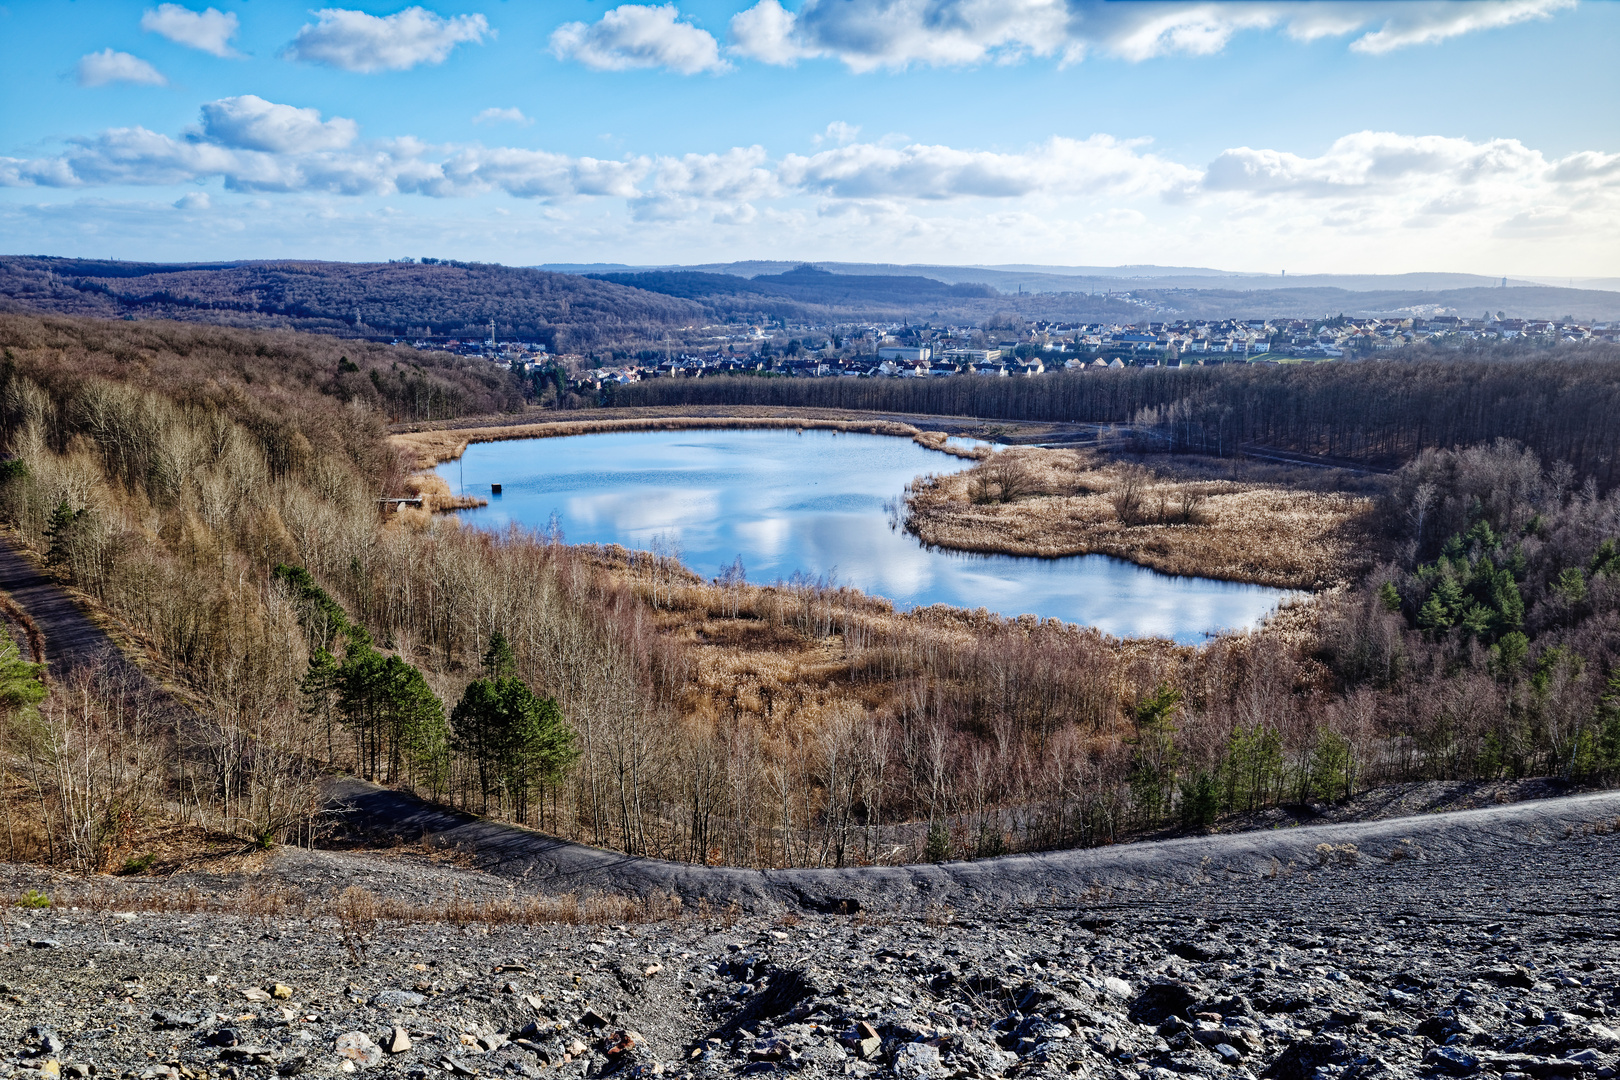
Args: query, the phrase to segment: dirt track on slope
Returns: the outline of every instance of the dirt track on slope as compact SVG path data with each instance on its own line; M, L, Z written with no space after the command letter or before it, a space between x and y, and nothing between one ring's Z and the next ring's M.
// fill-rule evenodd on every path
M1167 887L1310 874L1324 864L1370 869L1404 861L1483 862L1513 850L1550 844L1577 833L1611 829L1620 818L1620 792L1602 792L1441 814L1126 844L1109 847L898 867L762 870L703 866L634 857L569 842L449 810L359 780L345 779L333 783L332 795L356 827L462 851L480 869L546 892L627 893L672 892L689 901L738 902L745 910L891 908L1070 901L1103 894L1147 896Z

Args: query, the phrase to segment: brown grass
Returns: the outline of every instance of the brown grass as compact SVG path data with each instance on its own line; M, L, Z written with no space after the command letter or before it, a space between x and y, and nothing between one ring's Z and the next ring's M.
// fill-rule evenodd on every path
M764 416L729 417L719 416L641 416L615 419L547 420L532 423L397 433L389 437L389 443L406 456L412 469L423 470L460 457L470 443L636 431L791 429L829 430L908 437L926 447L962 457L974 457L977 453L945 445L948 435L939 431L925 431L909 424L889 420Z
M1175 482L1133 465L1103 461L1083 451L1008 449L964 473L919 478L909 496L907 527L926 543L958 550L1049 558L1094 553L1118 557L1162 572L1317 591L1353 580L1369 559L1365 538L1373 500L1345 494L1294 490L1276 485L1219 480ZM1003 503L997 473L1012 464L1025 493Z

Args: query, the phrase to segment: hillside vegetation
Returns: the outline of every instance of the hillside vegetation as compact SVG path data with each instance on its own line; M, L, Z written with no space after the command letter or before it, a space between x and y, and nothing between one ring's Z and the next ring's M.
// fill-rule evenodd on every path
M76 259L0 257L0 295L36 311L115 318L172 319L248 327L280 327L335 334L488 336L491 319L499 336L545 341L554 352L581 349L612 341L659 337L668 330L708 319L701 307L666 296L583 277L495 265L441 262L366 264L296 261L187 265L139 264Z
M13 814L12 855L90 869L147 864L161 846L306 838L318 818L313 785L322 772L344 769L455 804L632 853L750 865L844 865L1099 843L1173 824L1204 826L1222 815L1406 780L1551 776L1596 784L1620 776L1620 497L1580 481L1577 467L1506 441L1417 453L1379 496L1385 560L1357 584L1254 634L1224 636L1201 648L1109 639L1084 627L940 609L897 614L888 603L813 580L750 584L740 570L703 582L666 553L568 547L559 533L484 532L420 512L380 513L376 499L405 489L404 464L384 440L384 400L346 394L330 339L101 321L0 318L0 438L11 457L0 482L0 516L49 568L105 611L195 706L187 720L152 712L96 674L4 696L0 780ZM0 673L15 688L33 677L14 657ZM1567 433L1600 446L1605 426ZM1425 438L1397 429L1397 446Z

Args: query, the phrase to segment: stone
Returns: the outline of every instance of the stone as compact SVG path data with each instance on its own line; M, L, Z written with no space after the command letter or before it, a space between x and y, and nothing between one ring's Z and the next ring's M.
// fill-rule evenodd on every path
M207 1036L205 1041L210 1045L218 1047L234 1047L241 1044L243 1040L239 1030L229 1027L225 1027L216 1030Z
M65 1043L52 1029L36 1026L29 1030L28 1037L33 1043L32 1053L37 1056L51 1056L61 1053L65 1048Z
M1222 1060L1226 1064L1230 1066L1236 1066L1243 1060L1244 1056L1238 1049L1230 1044L1222 1042L1215 1045L1211 1048Z
M151 1014L151 1018L159 1029L181 1029L199 1026L204 1021L201 1013L184 1013L165 1010L156 1010Z
M405 1028L396 1026L392 1030L386 1051L391 1054L399 1054L411 1049L413 1044Z
M894 1054L893 1068L896 1074L902 1076L926 1075L938 1069L940 1062L940 1052L937 1046L921 1042L910 1042L897 1047Z
M94 1075L95 1070L93 1066L87 1063L75 1063L67 1066L64 1071L68 1075L83 1080Z
M1480 1070L1481 1063L1479 1059L1453 1047L1443 1046L1429 1049L1424 1055L1423 1060L1424 1064L1437 1071L1452 1075L1465 1076Z
M1132 999L1127 1014L1131 1022L1156 1026L1171 1016L1185 1017L1198 999L1187 984L1171 979L1150 984Z
M52 1059L43 1063L39 1068L38 1072L41 1080L59 1080L61 1073L61 1066L59 1061Z
M38 949L54 949L62 947L62 943L58 940L46 938L40 939L29 939L26 943L28 947Z
M840 1037L840 1041L855 1051L860 1058L868 1060L877 1055L882 1046L882 1037L871 1024L865 1021L859 1021Z
M280 1000L288 1000L292 998L293 994L292 988L284 984L275 983L270 991L272 998Z
M619 1030L606 1037L603 1044L604 1053L611 1059L627 1053L643 1045L645 1040L639 1033L628 1030Z
M335 1041L334 1048L338 1055L357 1067L368 1067L378 1063L382 1057L382 1050L364 1033L352 1031L339 1036Z
M577 1058L587 1053L588 1048L583 1042L576 1038L570 1041L565 1048L565 1052L572 1058Z
M267 1002L272 1000L269 992L257 987L250 987L241 991L242 997L253 1002Z
M424 995L416 992L395 989L381 991L371 997L369 1003L372 1007L393 1009L417 1007L423 1004L426 1000Z

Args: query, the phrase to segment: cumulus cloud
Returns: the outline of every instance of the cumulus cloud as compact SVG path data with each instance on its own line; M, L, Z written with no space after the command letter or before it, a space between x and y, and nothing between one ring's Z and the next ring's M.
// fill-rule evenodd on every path
M223 146L281 154L293 154L340 149L352 143L358 137L358 124L344 117L322 122L319 110L274 103L251 94L218 100L202 106L202 130L208 138Z
M208 192L191 192L183 196L172 204L174 208L186 211L198 212L210 209L212 204Z
M525 126L532 125L534 121L516 107L501 108L497 107L491 107L483 110L472 118L472 123L476 125L499 123L513 123Z
M380 17L353 10L323 9L315 12L318 22L304 25L284 53L290 59L321 64L359 73L409 69L421 64L443 63L455 46L464 42L480 43L491 31L483 14L458 15L447 19L420 7L412 7L390 16Z
M107 48L102 51L85 55L78 62L76 72L78 84L85 87L97 87L119 82L141 85L168 86L168 80L151 64L130 54Z
M1574 6L1576 0L1217 0L1166 0L1160 3L1123 3L1089 0L807 0L796 13L787 11L778 0L761 0L730 20L730 41L734 53L781 66L812 58L834 58L856 71L924 65L945 66L1010 61L1031 56L1077 62L1093 52L1135 62L1171 55L1208 55L1220 52L1237 33L1275 28L1300 41L1362 33L1350 43L1355 51L1377 54L1540 18Z
M237 14L223 12L211 7L197 13L176 3L164 3L144 12L140 24L142 30L158 34L174 42L224 58L239 56L229 43L240 27Z
M724 70L729 66L721 59L718 42L709 32L681 20L674 2L659 6L626 4L609 10L597 23L569 22L558 28L550 37L551 51L560 59L577 61L596 70L622 70L634 68L663 68L686 75Z

